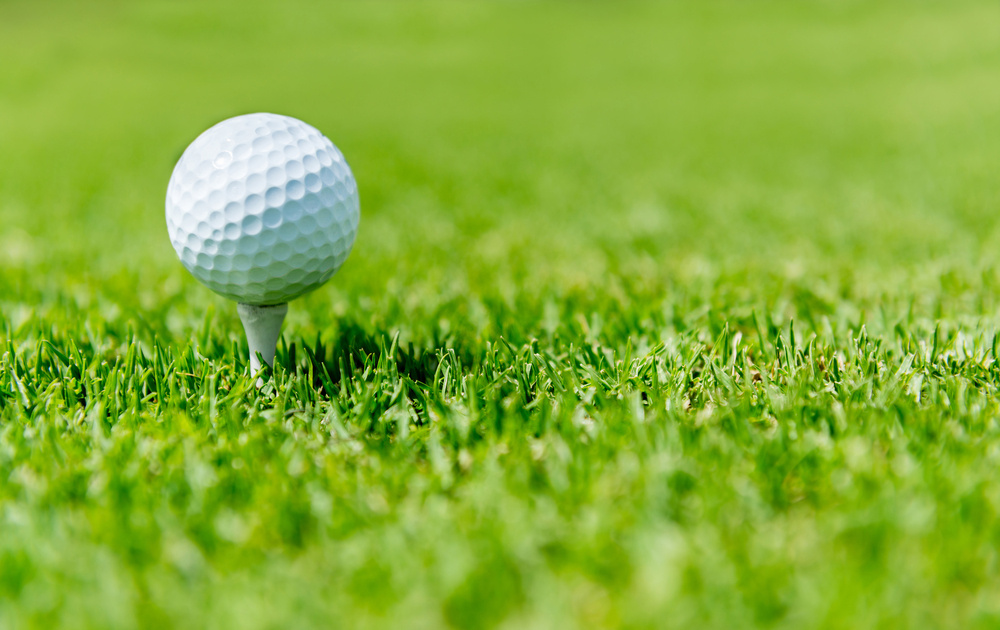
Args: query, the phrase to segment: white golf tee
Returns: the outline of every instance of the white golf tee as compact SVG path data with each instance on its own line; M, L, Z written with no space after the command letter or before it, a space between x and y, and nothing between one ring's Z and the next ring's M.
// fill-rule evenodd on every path
M273 366L277 342L284 319L288 310L288 303L269 306L260 306L238 303L237 308L244 327L249 346L251 371L256 372L262 367L258 357L258 353L269 366ZM258 387L263 383L258 379Z

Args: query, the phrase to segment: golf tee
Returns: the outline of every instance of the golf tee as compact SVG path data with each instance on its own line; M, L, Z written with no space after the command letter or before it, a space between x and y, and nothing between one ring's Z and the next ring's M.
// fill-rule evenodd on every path
M288 309L287 303L270 306L260 306L238 303L238 312L244 327L249 346L251 371L255 373L262 367L258 357L258 353L269 366L273 366L277 343L282 325Z

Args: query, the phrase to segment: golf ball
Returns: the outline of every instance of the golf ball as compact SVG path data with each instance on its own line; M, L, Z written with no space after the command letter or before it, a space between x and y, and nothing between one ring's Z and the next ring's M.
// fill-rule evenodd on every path
M166 221L171 242L182 263L201 283L222 296L251 305L281 304L321 286L343 265L354 243L360 219L357 182L340 151L318 130L295 118L259 112L224 120L203 133L189 145L173 170L166 195Z

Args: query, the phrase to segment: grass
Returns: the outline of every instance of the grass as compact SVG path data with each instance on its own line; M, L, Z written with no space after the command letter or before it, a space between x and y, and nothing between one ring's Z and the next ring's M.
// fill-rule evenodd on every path
M1000 178L1000 9L991 2L666 2L662 3L121 3L7 2L0 24L0 507L0 628L257 628L395 627L990 628L1000 626L1000 362ZM363 219L355 252L330 285L292 304L273 375L257 392L235 307L196 284L176 261L163 225L162 202L171 167L191 138L223 117L272 110L314 123L343 149L360 183Z

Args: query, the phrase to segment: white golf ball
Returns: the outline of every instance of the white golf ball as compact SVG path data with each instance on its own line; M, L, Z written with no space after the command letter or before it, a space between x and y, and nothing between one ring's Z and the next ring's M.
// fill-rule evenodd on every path
M360 217L357 182L340 151L318 130L294 118L261 112L228 119L208 129L189 145L174 168L166 194L166 221L171 242L184 266L201 282L220 295L250 305L282 304L322 285L343 265L355 241Z

